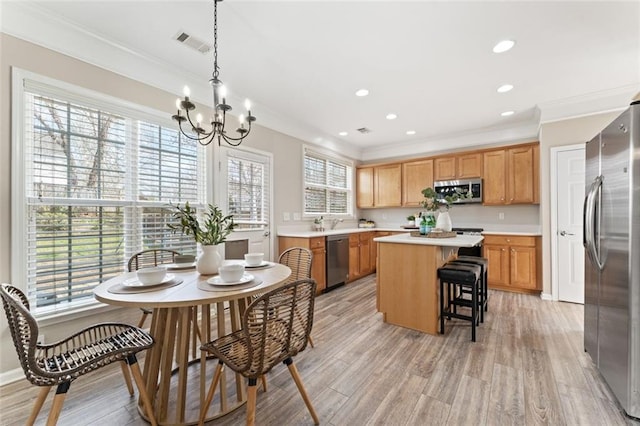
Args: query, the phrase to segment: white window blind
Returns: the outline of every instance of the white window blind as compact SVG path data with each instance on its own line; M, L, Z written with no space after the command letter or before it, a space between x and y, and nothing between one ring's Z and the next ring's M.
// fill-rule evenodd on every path
M130 109L94 98L85 99L77 93L67 95L58 88L25 80L23 96L23 124L24 162L12 165L22 171L24 178L24 204L11 207L24 210L27 225L24 257L27 261L26 282L27 292L36 313L64 310L76 305L93 301L92 289L103 281L123 272L129 257L137 251L154 248L167 248L182 252L196 253L193 238L174 233L166 225L172 220L170 204L189 202L196 208L204 206L205 181L204 150L194 142L182 139L176 130L150 122L149 117Z
M327 157L309 150L305 150L304 159L304 213L308 215L321 215L325 214L338 215L344 215L351 214L351 186L352 166L341 161Z
M269 192L270 184L269 179L270 175L269 164L265 157L255 155L239 150L227 150L227 182L228 206L229 214L234 214L234 221L239 225L237 229L263 229L268 227L270 208L269 204L270 196Z

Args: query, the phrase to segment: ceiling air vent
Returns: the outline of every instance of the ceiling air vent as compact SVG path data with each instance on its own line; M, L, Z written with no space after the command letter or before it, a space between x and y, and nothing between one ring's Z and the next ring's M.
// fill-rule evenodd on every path
M365 127L360 127L362 128L355 129L359 132L363 134L371 133L371 130Z
M174 38L174 39L183 44L193 49L198 51L203 54L207 54L213 47L206 42L190 35L182 31L179 31Z

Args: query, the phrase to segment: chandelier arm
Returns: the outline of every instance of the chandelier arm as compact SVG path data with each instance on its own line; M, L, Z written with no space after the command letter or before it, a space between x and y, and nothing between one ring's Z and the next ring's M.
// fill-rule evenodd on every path
M232 141L240 141L244 140L245 137L248 136L251 130L251 126L250 124L247 130L246 128L246 132L242 133L239 133L242 135L239 137L235 137L235 138L228 135L226 133L222 134L222 137L227 141L231 140Z
M204 134L204 137L195 137L190 135L186 132L184 130L182 127L181 123L179 124L180 130L180 131L184 137L185 137L190 140L199 142L201 145L205 146L211 143L215 136L215 133L208 133ZM205 140L210 139L205 143L201 142L203 141L207 141Z

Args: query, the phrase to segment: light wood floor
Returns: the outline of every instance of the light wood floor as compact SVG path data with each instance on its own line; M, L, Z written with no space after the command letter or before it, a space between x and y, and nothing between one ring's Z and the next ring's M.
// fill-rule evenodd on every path
M323 425L538 425L640 425L624 417L614 398L583 350L582 305L541 301L539 297L492 291L490 297L490 309L478 332L477 343L470 342L470 329L464 322L448 322L445 336L432 336L385 324L375 309L375 276L370 276L317 298L313 336L316 348L308 348L294 359ZM120 367L111 366L106 369L81 378L71 386L59 424L66 425L145 425L138 415L135 400L129 397L123 385ZM258 393L257 423L263 425L311 425L312 421L285 366L278 366L268 375L269 391ZM38 391L25 380L0 388L0 421L3 426L24 424ZM235 425L244 423L244 407L210 424ZM43 425L50 405L51 394L37 423Z

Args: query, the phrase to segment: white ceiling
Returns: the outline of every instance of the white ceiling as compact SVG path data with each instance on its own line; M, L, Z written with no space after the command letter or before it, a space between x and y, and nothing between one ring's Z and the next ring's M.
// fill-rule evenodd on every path
M218 4L220 76L231 92L232 106L242 110L241 98L251 98L258 123L365 160L403 155L412 151L426 152L536 138L538 123L625 107L640 88L640 1L619 2L544 2L318 1L250 1L228 0ZM204 55L173 40L179 30L213 43L213 1L25 1L0 3L2 30L180 95L183 84L191 85L193 99L210 105L211 97L207 82L212 72L212 54ZM493 54L492 46L506 37L517 41L511 52ZM495 89L506 82L516 86L510 93L498 94ZM359 98L353 93L363 87L370 91L369 97ZM355 130L363 126L372 130L364 136ZM512 117L500 117L501 111L515 110ZM385 120L386 113L397 113L397 120ZM416 130L416 135L406 136L406 130ZM337 135L346 130L349 136Z

